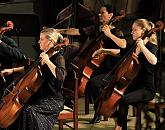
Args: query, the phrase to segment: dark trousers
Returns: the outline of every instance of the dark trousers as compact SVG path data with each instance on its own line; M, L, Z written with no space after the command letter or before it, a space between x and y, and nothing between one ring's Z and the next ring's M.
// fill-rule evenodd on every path
M143 89L140 89L129 93L128 94L129 88L127 92L126 90L126 93L120 101L119 104L119 108L117 112L116 110L117 120L117 124L122 127L122 130L127 130L127 118L129 105L134 105L140 103L147 102L153 99L155 94L153 91L145 89L144 87Z

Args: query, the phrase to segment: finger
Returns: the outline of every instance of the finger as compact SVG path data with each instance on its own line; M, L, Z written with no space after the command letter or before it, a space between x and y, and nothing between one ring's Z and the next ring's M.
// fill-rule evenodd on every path
M92 56L92 58L94 58L96 54L95 51Z
M138 55L134 53L133 52L133 57L139 58L138 57Z

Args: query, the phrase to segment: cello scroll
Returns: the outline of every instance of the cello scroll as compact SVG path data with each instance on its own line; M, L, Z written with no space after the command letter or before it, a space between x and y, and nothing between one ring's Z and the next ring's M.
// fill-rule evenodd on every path
M121 19L122 19L126 16L125 11L126 10L121 10L119 14L121 15L117 16L114 16L116 17L112 18L111 22L113 23L120 20Z
M6 32L12 30L14 27L14 23L12 21L8 21L7 20L6 25L5 27L0 28L0 34L2 35Z

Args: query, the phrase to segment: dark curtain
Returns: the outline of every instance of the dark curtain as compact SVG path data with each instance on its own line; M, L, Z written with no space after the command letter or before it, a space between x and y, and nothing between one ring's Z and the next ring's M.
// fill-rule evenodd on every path
M64 8L68 5L69 5L70 1L68 0L34 0L34 12L38 14L40 19L41 26L45 26L50 27L54 25L55 23L57 14Z
M56 22L56 17L61 10L62 10L70 4L72 3L72 0L33 0L34 2L34 12L38 14L40 19L41 25L42 26L52 27ZM80 3L83 3L82 0L79 0Z
M0 0L0 4L1 3L11 2L15 0Z

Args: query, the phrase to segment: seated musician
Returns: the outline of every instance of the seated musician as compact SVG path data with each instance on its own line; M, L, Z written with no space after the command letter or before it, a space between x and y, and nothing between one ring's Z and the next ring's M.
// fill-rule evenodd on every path
M102 52L103 50L108 52L111 55L107 55L103 62L98 69L95 70L92 75L90 80L87 83L85 93L88 99L89 99L89 103L95 104L96 101L100 92L101 87L103 86L102 84L102 80L105 74L110 71L120 58L119 56L115 57L120 51L122 49L126 47L126 41L124 38L124 36L120 28L117 24L114 24L110 26L108 24L113 17L113 12L112 7L108 5L105 5L100 8L99 16L100 28L103 33L104 31L105 36L102 40L103 44L103 48L101 48L94 53L93 56L99 56ZM101 118L101 115L95 113L93 118L90 122L91 124L100 122Z
M112 117L116 117L116 123L115 130L126 130L127 128L127 119L128 109L128 105L134 105L138 103L145 103L153 99L155 94L154 79L154 70L157 63L157 52L158 48L157 39L156 33L154 33L150 36L143 39L142 38L143 34L149 31L154 27L153 23L145 19L139 19L135 20L132 26L132 33L131 33L136 45L137 45L135 51L133 55L137 57L140 64L140 69L137 75L133 80L132 82L127 88L124 94L119 103L119 109L114 113ZM106 50L101 52L105 53L108 51Z
M53 127L56 121L59 114L59 112L63 110L64 102L63 97L61 93L61 88L63 84L64 79L66 75L65 61L63 56L62 56L61 52L56 52L58 53L51 52L54 54L50 58L46 52L51 48L62 41L63 39L62 35L52 28L44 28L40 33L40 40L38 41L40 48L42 52L39 57L40 59L41 57L41 62L40 69L42 74L43 80L43 82L37 91L37 92L32 95L28 101L24 106L21 112L21 113L15 122L10 126L6 129L17 130L17 129L26 130L52 130ZM14 72L21 72L25 70L30 67L24 66L26 67L22 66L23 67L19 67L10 69L3 70L4 75L5 74L10 74ZM30 82L32 81L28 81L26 82Z
M114 130L126 130L127 128L127 119L128 109L128 105L132 104L143 103L147 102L153 99L155 94L154 77L154 72L155 66L157 63L157 54L158 46L156 33L154 33L150 36L143 39L141 39L142 35L146 32L150 31L153 27L155 25L151 22L145 19L138 19L136 20L135 20L132 26L132 35L133 39L137 45L136 49L135 54L138 58L138 60L140 64L140 69L137 75L133 81L127 89L123 97L120 101L119 106L119 110L117 113L117 122L116 129Z
M102 32L106 35L98 41L96 41L101 43L97 45L102 45L103 42L103 45L104 49L116 49L114 53L118 52L121 48L125 48L126 46L126 41L124 38L123 32L122 32L118 23L114 23L111 25L107 25L109 24L111 19L114 17L112 5L102 5L100 9L98 20L98 23L96 20L96 23L92 25L85 28L77 28L61 29L57 29L57 31L63 34L75 35L84 36L89 36L90 41L91 40L96 38L96 36ZM98 69L94 70L93 75L92 73L91 78L96 76L97 75L106 73L112 69L112 68L117 62L119 58L120 57L115 57L108 55L107 55L103 62ZM90 103L94 103L98 94L98 91L96 92L93 87L91 87L90 83L87 83L86 94L88 96L89 100ZM95 114L94 118L98 116L98 120L100 121L100 115ZM93 123L94 123L95 118L90 122ZM87 44L85 44L81 46L83 47ZM88 48L89 50L89 51L93 48ZM80 50L81 52L81 47Z
M8 30L9 27L4 27L0 28L0 71L5 70L3 69L12 68L14 62L15 64L24 62L25 58L26 59L24 54L23 54L21 50L18 46L16 42L11 38L5 35L5 31L9 31ZM13 80L13 75L6 76L5 77L1 71L0 75L0 87L1 85L0 90L0 98L3 94L3 90L5 89L5 86L8 86ZM13 24L12 22L8 21L7 22L9 25L10 23L10 28L12 29L14 25Z

